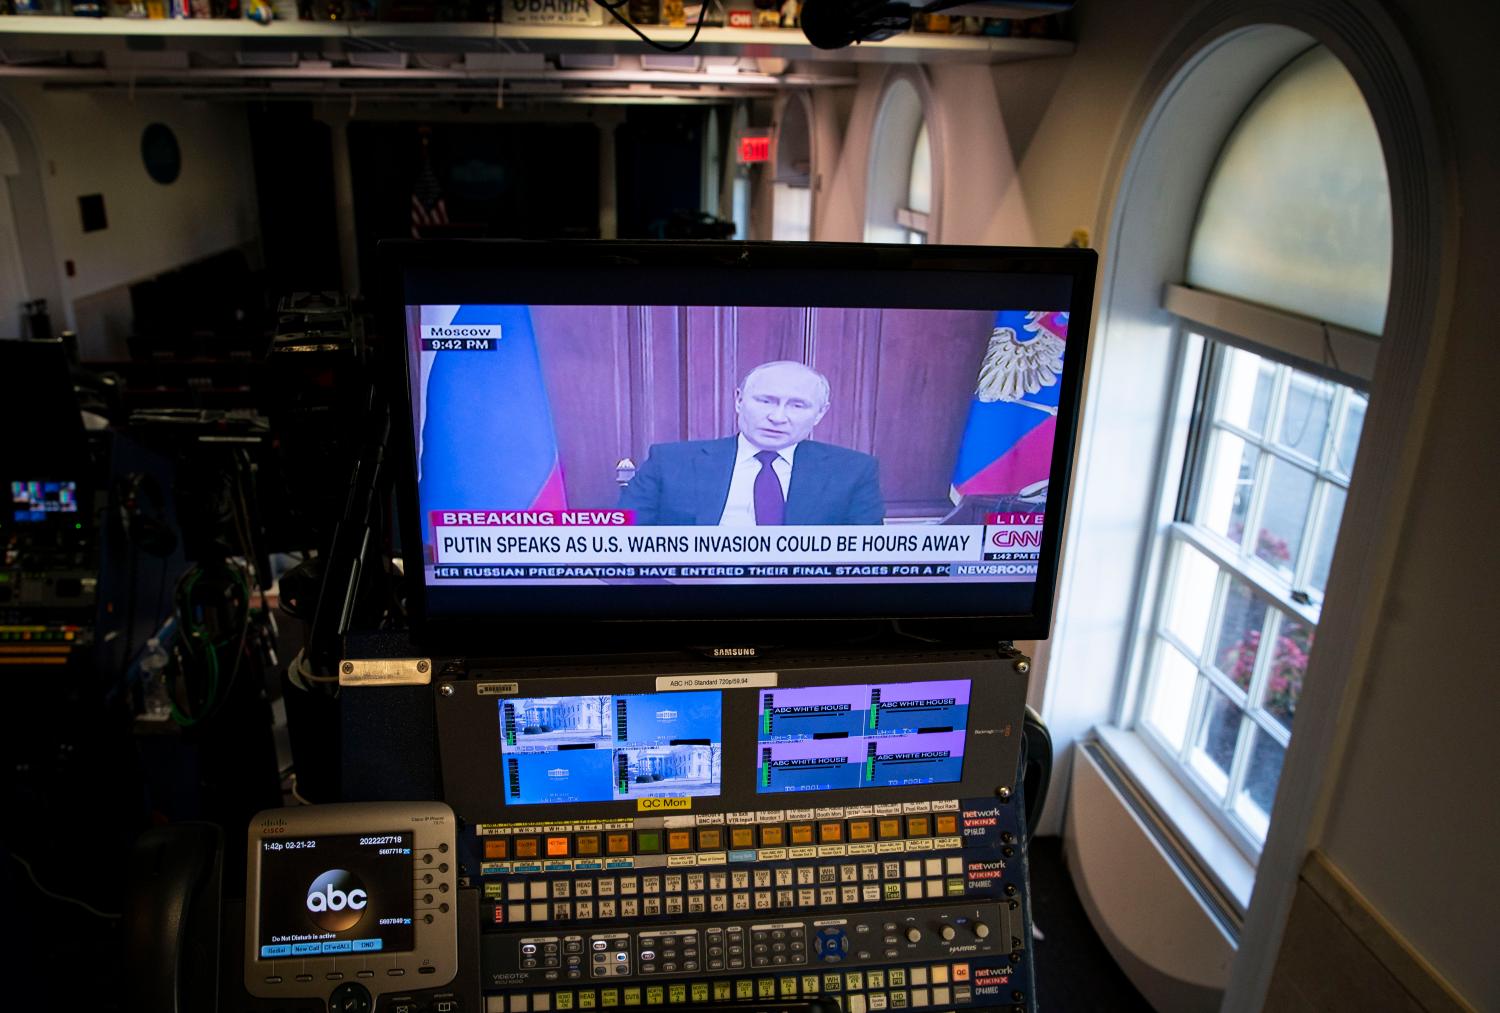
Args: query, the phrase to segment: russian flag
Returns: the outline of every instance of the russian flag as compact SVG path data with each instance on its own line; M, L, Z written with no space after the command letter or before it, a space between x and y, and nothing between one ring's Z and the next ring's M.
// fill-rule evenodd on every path
M949 493L956 504L964 496L1024 496L1029 499L1044 499L1050 470L1068 320L1068 312L1002 310L996 313L994 328L981 366Z
M424 312L424 323L500 325L500 337L489 350L423 352L423 410L419 463L419 493L424 512L442 509L566 509L567 504L556 434L528 306L464 305L454 308L450 320L429 320ZM431 523L424 515L424 529Z

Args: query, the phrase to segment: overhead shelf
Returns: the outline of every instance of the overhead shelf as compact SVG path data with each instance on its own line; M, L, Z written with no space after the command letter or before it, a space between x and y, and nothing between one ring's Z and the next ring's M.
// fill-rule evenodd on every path
M149 19L40 16L0 16L0 51L8 59L39 51L113 51L273 50L301 51L374 49L413 52L584 53L648 54L652 50L621 25L593 27L519 25L504 23L443 23L276 21L266 25L227 19ZM1074 45L1066 40L910 33L830 52L812 47L798 29L703 28L689 53L701 56L733 56L842 62L930 63L936 61L991 64L1072 54ZM641 29L661 43L680 43L691 37L691 30L652 26Z

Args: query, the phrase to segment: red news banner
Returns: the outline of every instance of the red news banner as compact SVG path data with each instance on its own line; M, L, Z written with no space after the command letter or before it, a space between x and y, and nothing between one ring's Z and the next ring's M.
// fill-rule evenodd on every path
M983 525L789 526L765 527L636 526L631 510L441 510L430 512L434 577L481 578L504 577L737 577L764 578L825 577L959 577L1020 580L1034 579L1041 541L1042 513L988 514Z

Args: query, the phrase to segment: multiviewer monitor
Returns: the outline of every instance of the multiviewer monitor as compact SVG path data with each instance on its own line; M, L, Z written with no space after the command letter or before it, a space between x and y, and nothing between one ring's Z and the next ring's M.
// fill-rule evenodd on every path
M751 643L779 623L958 619L989 638L1046 636L1097 260L1091 251L800 244L404 242L385 247L399 278L405 351L404 550L426 625L504 620L518 631L544 623L739 622ZM667 638L696 643L690 627L676 626Z

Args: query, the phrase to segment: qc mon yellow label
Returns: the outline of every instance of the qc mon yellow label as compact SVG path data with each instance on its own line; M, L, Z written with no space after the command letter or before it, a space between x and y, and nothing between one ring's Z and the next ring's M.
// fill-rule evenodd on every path
M646 812L690 811L692 800L690 796L681 798L643 798L637 799L637 812Z

